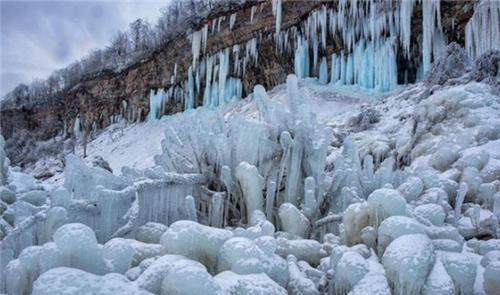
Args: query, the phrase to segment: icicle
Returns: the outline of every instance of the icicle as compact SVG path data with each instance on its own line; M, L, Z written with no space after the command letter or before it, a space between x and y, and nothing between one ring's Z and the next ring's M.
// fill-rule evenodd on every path
M295 73L296 75L299 79L308 77L309 75L309 54L308 45L306 41L302 37L298 37L297 43L297 47L295 51L294 62Z
M232 30L234 25L236 21L236 19L237 13L234 13L230 15L230 20L229 24L230 26L230 30Z
M229 69L229 48L227 48L223 51L219 52L219 75L218 82L219 92L218 99L219 97L218 105L222 105L225 104L225 100L226 82Z
M465 33L465 45L467 52L472 59L475 59L488 50L500 50L500 2L495 0L483 0L475 7L473 15L466 26Z
M191 36L192 48L192 53L193 57L192 64L193 69L196 69L196 65L197 61L199 58L201 46L202 36L202 31L195 31L197 32L193 32Z
M156 92L153 90L150 91L150 104L149 121L154 121L158 119L163 115L164 109L164 105L166 101L167 97L166 93L165 93L164 89L158 89Z
M423 70L424 74L429 70L431 65L432 59L432 48L434 40L434 37L437 31L441 32L440 9L440 0L423 0L422 3L423 25L423 37L422 46L423 66Z
M251 8L250 23L253 24L254 17L256 10L257 7L256 6L252 6Z
M190 66L188 70L188 99L185 104L185 110L191 109L194 108L195 102L196 93L195 90L195 83L193 75L193 70L191 66Z
M339 81L340 77L340 60L337 56L336 54L332 54L331 61L331 78L330 82L333 83Z
M275 16L276 20L276 35L277 37L281 29L282 15L282 0L272 0L273 15Z
M315 194L315 190L316 186L315 179L310 176L305 179L304 184L304 207L306 215L306 216L311 217L314 213L314 211L317 205Z
M80 139L81 133L80 117L78 114L77 116L74 123L74 127L73 129L74 135L77 140Z
M323 57L321 61L319 73L319 83L324 85L328 83L328 72L327 61L326 57Z
M207 52L206 51L207 44L208 40L208 24L205 24L202 30L202 41L203 53Z
M400 41L404 50L405 56L409 57L410 52L411 32L411 25L413 9L414 4L414 0L404 0L400 2L399 27L399 31Z
M186 213L188 221L189 220L190 220L198 222L197 215L196 211L197 212L195 204L195 200L194 200L193 196L189 195L185 197L184 202L184 209Z
M266 205L266 216L268 221L272 222L273 220L274 203L276 191L277 186L275 181L271 180L270 179L267 183Z
M223 199L222 194L218 193L217 193L213 195L211 204L210 219L210 225L214 227L218 227L219 228L223 226L223 217L224 219L223 212L224 214L223 207Z

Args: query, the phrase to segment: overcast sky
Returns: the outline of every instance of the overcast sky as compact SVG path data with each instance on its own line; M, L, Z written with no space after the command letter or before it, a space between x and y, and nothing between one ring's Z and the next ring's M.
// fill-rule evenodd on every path
M91 49L104 47L116 32L127 28L128 24L138 18L148 19L153 22L158 18L160 8L166 6L167 0L94 0L90 1L74 0L58 0L54 1L38 0L25 1L13 0L0 0L1 40L0 39L1 60L0 95L2 96L21 82L28 83L34 78L46 78L53 70L63 67L87 54Z

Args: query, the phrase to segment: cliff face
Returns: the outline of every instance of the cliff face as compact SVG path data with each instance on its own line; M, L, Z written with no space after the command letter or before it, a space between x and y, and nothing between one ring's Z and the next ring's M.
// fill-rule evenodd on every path
M41 138L46 139L73 129L74 120L79 114L83 133L108 126L118 114L130 121L143 121L149 113L149 94L152 89L169 88L175 85L181 91L185 91L188 69L193 60L190 29L186 27L186 33L169 42L162 50L155 53L150 57L118 73L104 73L97 77L84 81L66 92L56 101L46 104L13 108L5 107L1 109L1 126L3 135L9 139L18 129L28 129ZM241 79L244 94L251 92L254 85L261 84L268 89L284 81L287 75L294 72L294 46L287 50L277 50L277 43L275 39L276 21L270 1L248 1L234 10L225 13L214 11L192 30L200 30L206 24L221 20L220 31L210 34L207 40L205 55L214 54L225 48L230 48L237 44L244 44L253 38L258 38L258 62L248 63L244 75L230 75ZM441 6L442 27L448 42L455 41L463 45L464 28L473 11L473 2L457 1L442 1ZM282 13L281 32L296 26L300 32L302 24L312 11L324 7L336 7L337 1L286 1L282 2ZM413 12L411 33L412 39L411 46L413 55L419 55L422 30L422 5L416 5ZM401 55L398 49L397 68L408 70L407 81L415 81L417 66ZM320 48L320 56L328 56L343 49L341 39L328 37L326 48ZM173 113L184 110L182 101L171 99L166 104L165 113ZM203 95L198 92L195 97L195 105L202 105ZM398 82L404 82L403 71L398 71ZM235 22L230 30L230 19L232 14L236 14ZM310 76L316 76L317 70L312 72Z

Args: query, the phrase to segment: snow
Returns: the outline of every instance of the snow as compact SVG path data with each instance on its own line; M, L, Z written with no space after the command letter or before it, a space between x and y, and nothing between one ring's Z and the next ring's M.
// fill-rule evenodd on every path
M38 278L35 282L32 294L40 295L67 294L83 294L108 295L120 293L123 294L130 294L145 295L150 293L135 286L129 282L124 277L114 274L109 274L102 276L98 276L81 270L64 267L59 267L46 272Z

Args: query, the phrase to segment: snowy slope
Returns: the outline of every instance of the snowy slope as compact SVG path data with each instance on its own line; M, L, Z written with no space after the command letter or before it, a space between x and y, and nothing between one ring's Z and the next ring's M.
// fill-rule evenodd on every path
M150 121L126 126L121 123L114 124L107 128L88 144L87 153L89 157L100 156L109 162L111 168L118 174L123 166L127 166L138 169L146 169L154 166L154 156L161 153L161 141L164 137L164 133L167 129L168 123L165 117L162 119L151 122ZM315 79L309 79L300 83L300 88L308 102L311 111L315 113L320 121L334 125L341 123L354 113L361 104L389 95L353 86L327 86L318 84ZM227 114L241 113L250 118L258 116L257 109L250 97L239 102L224 107ZM284 101L286 97L286 85L280 85L269 91L269 95L272 100ZM83 152L81 149L77 152L82 156Z

